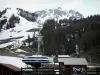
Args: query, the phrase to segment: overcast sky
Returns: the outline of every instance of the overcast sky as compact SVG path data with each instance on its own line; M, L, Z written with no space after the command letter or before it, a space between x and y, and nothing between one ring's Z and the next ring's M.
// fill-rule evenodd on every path
M64 9L68 10L72 9L73 10L78 11L85 16L85 17L89 15L100 14L100 0L0 0L0 8L4 8L8 6L11 7L18 7L22 8L26 10L32 10L30 11L45 9L52 8L53 9L58 7L62 7Z

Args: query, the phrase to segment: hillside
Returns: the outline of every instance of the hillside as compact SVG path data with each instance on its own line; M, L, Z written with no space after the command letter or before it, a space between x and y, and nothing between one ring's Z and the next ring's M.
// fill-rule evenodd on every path
M30 21L29 20L32 16L34 20L34 17L36 19L37 16L33 16L29 14L31 13L26 14L28 13L25 13L25 10L23 13L21 10L17 9L6 8L4 11L5 11L5 14L4 12L0 18L0 27L1 25L0 31L1 29L0 36L1 36L0 39L0 45L1 43L0 48L6 47L8 43L8 41L10 46L13 42L13 44L19 41L19 43L24 40L27 39L28 35L32 36L34 34L30 32L27 32L28 30L38 28L38 24L37 24L36 20L32 21L34 22ZM30 16L28 18L25 16L24 15ZM3 12L2 10L1 14Z

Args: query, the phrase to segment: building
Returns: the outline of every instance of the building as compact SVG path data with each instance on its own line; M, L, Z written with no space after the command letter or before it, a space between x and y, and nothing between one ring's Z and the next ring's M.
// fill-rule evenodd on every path
M69 58L71 56L67 55L58 55L58 58Z
M82 75L86 75L87 71L87 66L88 64L85 58L64 58L66 57L62 58L64 57L60 58L58 56L58 62L62 62L63 66L64 64L65 71L64 71L66 75L68 74L69 75L78 75L76 74Z
M7 56L0 56L0 75L20 75L21 73L21 67L25 68L26 66L26 64L22 62L22 58L15 57Z
M21 75L21 69L10 64L4 64L0 63L0 75Z

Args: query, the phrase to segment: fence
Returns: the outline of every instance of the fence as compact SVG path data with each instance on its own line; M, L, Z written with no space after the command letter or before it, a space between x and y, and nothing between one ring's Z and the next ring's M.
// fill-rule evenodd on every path
M64 73L61 69L57 68L36 68L38 69L34 68L21 68L21 75L64 75Z
M87 68L87 75L100 75L100 68Z
M59 68L36 68L38 69L34 68L21 68L21 75L66 75L70 75L70 71L69 74L68 73L66 74L66 71L65 73L61 67L61 69ZM100 68L87 68L87 75L100 75ZM79 75L81 75L80 73ZM82 75L83 75L83 74L82 73Z

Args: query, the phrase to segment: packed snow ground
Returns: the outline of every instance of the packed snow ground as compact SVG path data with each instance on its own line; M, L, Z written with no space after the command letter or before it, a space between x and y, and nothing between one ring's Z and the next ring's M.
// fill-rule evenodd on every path
M14 52L21 52L28 53L28 52L21 49L18 49Z

